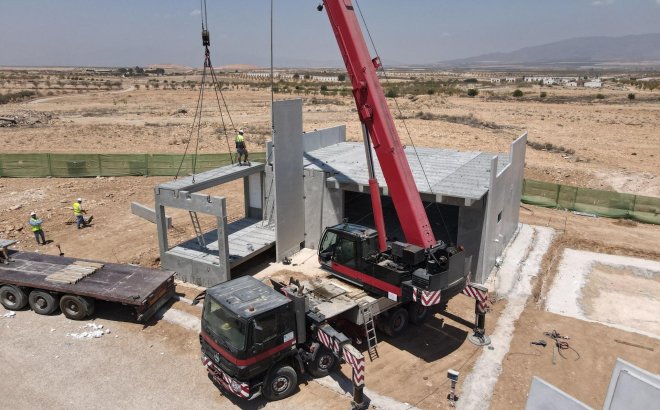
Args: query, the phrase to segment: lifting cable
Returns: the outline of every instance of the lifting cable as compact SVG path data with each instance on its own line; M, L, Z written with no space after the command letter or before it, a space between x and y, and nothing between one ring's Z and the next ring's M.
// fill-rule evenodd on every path
M408 128L400 106L396 97L393 97L399 116L403 124L404 128L421 168L423 174L429 188L431 194L434 195L433 189L422 162L411 134ZM389 79L385 67L382 63L382 60L379 54L363 14L358 0L354 0L373 49L376 56L381 63L380 68L383 74L386 83L389 84ZM447 239L451 244L451 235L445 222L442 211L438 203L436 202L436 208L441 218L443 227L447 235ZM430 204L424 208L426 209L433 204Z
M204 63L201 82L193 122L183 156L174 179L177 179L179 175L186 157L191 142L196 128L197 134L195 144L195 152L192 158L192 179L195 183L195 176L199 144L200 138L204 91L207 86L206 82L207 78L207 69L210 76L211 86L214 91L221 119L222 127L228 150L231 163L233 165L234 161L228 135L227 128L223 112L223 105L231 127L235 132L236 129L221 87L211 61L210 52L210 34L208 30L208 17L207 13L206 0L200 0L201 21L202 29L202 36L204 51ZM222 106L220 102L222 99Z

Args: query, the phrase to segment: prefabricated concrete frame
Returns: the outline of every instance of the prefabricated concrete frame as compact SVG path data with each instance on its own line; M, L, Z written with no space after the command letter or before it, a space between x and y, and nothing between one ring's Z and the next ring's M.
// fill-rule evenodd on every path
M258 208L262 201L262 193L264 164L254 163L250 166L242 167L226 166L195 175L160 184L155 189L155 212L161 262L162 266L175 271L180 279L203 286L211 286L230 279L231 260L229 253L228 224L225 197L204 195L196 192L243 178L245 190L245 217L261 218L262 210ZM208 253L195 257L174 253L169 247L167 232L168 225L164 207L170 207L215 216L217 221L218 243L218 256ZM257 198L251 198L251 193L259 191ZM259 190L250 187L255 184L259 184Z

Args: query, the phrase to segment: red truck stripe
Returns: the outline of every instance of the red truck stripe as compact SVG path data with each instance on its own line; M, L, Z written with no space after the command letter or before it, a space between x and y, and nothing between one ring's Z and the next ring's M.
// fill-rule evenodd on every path
M239 359L235 357L216 343L202 330L201 335L208 344L215 350L232 363L238 366L246 366L254 364L263 360L291 346L295 343L295 338L289 341L283 343L248 359Z
M364 283L368 284L381 290L393 293L400 297L402 293L401 288L394 285L368 275L345 266L332 262L331 268L337 272L358 280Z

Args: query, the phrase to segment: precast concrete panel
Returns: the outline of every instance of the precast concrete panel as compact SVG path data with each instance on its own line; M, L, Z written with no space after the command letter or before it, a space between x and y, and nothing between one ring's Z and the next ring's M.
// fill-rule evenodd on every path
M308 152L346 141L346 125L338 126L319 130L309 131L303 135L303 152Z
M581 402L552 385L537 377L534 377L531 384L525 409L526 410L592 410L592 408Z
M472 256L470 265L471 281L478 282L476 277L478 270L478 264L480 259L483 229L485 218L485 211L486 197L473 203L469 206L463 206L459 207L459 211L457 235L457 244L463 246L467 256Z
M303 181L302 106L302 99L277 101L273 105L273 162L276 232L276 260L279 261L299 251L301 244L305 239L305 218Z
M647 371L618 358L613 371L603 409L610 410L647 409L657 408L660 401L660 376Z
M341 222L344 214L344 196L342 190L329 188L326 185L326 177L325 172L312 169L304 169L305 216L305 247L313 249L318 249L318 244L323 232L326 227L335 225Z

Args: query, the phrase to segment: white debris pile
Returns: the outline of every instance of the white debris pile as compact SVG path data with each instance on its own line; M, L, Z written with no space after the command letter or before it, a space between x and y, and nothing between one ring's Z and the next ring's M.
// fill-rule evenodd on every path
M3 318L12 318L16 316L16 313L12 311L10 311L2 315Z
M86 339L99 338L106 334L112 333L109 329L103 329L104 325L98 325L93 323L89 323L82 327L85 329L91 329L80 333L71 333L67 334L67 335L77 339Z

